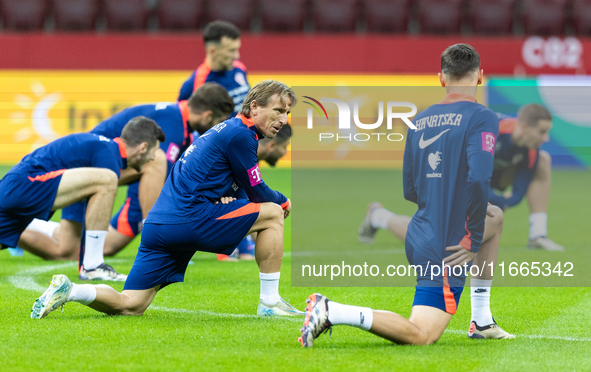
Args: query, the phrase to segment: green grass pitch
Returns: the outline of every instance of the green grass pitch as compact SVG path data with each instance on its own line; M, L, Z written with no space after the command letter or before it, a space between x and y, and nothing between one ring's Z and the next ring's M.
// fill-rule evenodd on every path
M495 288L492 292L492 313L503 328L517 335L515 340L476 341L466 338L470 317L469 296L465 291L458 310L446 332L435 345L420 347L398 346L357 329L346 327L335 327L332 338L324 334L311 349L302 349L297 340L301 320L259 318L255 317L259 289L258 270L254 262L218 263L214 255L197 253L188 269L184 283L169 286L160 292L143 317L122 317L102 315L77 303L67 303L63 315L57 310L41 321L30 320L30 307L54 274L65 274L77 281L76 263L46 262L25 252L25 257L11 257L6 250L0 252L0 371L173 371L216 370L291 371L300 370L407 370L478 371L501 370L526 371L591 370L591 288ZM569 248L589 249L590 172L554 171L549 212L549 232L552 238ZM283 263L280 293L302 309L306 296L316 291L338 301L394 311L406 317L410 314L413 288L299 288L290 286L291 257L286 253ZM501 243L500 260L511 247L523 247L527 240L528 210L525 202L505 214L505 225ZM291 195L290 171L285 169L263 169L263 177L270 186ZM129 272L139 243L137 239L118 256L106 261L122 272ZM412 213L412 206L402 201L400 171L387 171L396 182L390 186L391 200L399 200L402 213ZM333 205L351 218L351 225L356 227L363 215L364 205ZM384 232L379 232L376 246L401 248L402 244ZM324 231L319 237L328 242L339 239L334 231ZM286 222L286 252L290 251L291 216ZM325 172L324 177L335 177L346 170ZM123 201L124 189L120 189L118 205ZM294 203L293 217L298 215L298 205ZM122 290L123 284L113 284L117 290ZM0 167L0 176L9 169ZM355 230L349 233L355 239Z

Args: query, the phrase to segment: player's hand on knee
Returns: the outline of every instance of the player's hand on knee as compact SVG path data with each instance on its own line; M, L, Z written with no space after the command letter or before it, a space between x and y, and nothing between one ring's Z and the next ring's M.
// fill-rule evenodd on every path
M222 197L220 200L221 203L223 204L227 204L231 203L231 202L236 200L236 198L232 197ZM215 203L218 204L218 202Z
M288 198L288 205L286 209L284 211L284 219L286 219L289 215L291 211L292 205L291 206L291 202Z
M475 259L477 255L477 253L470 251L459 245L452 246L446 247L446 252L455 252L444 259L445 264L451 266L462 266L465 264L467 264Z

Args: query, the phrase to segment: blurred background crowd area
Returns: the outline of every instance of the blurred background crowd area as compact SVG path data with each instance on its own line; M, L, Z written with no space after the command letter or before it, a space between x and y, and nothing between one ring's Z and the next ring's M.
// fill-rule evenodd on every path
M193 31L202 29L207 22L218 19L230 21L245 31L256 33L266 32L279 33L385 33L410 34L515 35L554 35L579 36L591 34L591 0L0 0L0 32L18 32L35 31L100 32L119 31L130 32Z

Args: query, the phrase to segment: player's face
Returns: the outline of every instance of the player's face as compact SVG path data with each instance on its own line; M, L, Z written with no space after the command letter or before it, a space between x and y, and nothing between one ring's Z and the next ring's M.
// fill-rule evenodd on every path
M274 145L272 151L266 156L264 160L271 166L275 166L278 161L284 156L285 156L287 152L287 148L290 142L290 139L285 140L282 144L278 144L275 142L273 142Z
M542 144L549 141L549 132L552 127L552 122L548 120L539 120L537 125L533 126L526 125L524 138L526 138L526 147L530 149L539 149Z
M273 139L279 131L287 122L287 117L291 110L291 100L290 96L282 97L278 94L274 94L265 107L257 106L253 111L251 107L252 118L258 130L267 138Z
M216 64L219 69L224 70L231 70L233 67L233 62L241 57L240 56L239 51L241 44L240 38L236 39L235 40L224 36L221 40L219 44L215 47L215 51L213 57L214 64Z

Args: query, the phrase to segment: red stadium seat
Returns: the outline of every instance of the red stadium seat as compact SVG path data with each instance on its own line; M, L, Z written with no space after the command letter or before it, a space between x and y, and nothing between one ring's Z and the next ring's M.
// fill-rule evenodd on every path
M98 0L53 0L53 5L56 30L95 30L96 22L98 16L99 8Z
M159 28L164 29L196 29L200 26L204 12L205 0L161 0L158 11Z
M144 0L104 0L104 6L108 30L128 31L145 29L147 24L147 19L148 13Z
M574 0L573 4L574 22L575 29L577 34L584 35L591 35L591 0Z
M12 30L39 30L43 28L44 24L44 20L47 13L48 4L46 0L0 0L0 12L2 16L4 28Z
M421 32L428 33L435 33L439 34L444 33L459 33L461 26L461 6L462 0L420 0L418 3L419 23L420 23Z
M515 0L472 0L470 3L470 22L473 33L480 34L511 34L512 30Z
M407 31L409 15L410 0L363 0L368 30L370 32L395 32L399 33Z
M288 32L289 31L302 31L303 29L304 17L306 13L306 0L261 0L262 24L263 30L268 31Z
M327 32L354 32L356 23L358 16L359 5L357 0L316 0L313 4L312 12L316 31Z
M564 32L565 18L565 8L566 0L523 0L522 5L523 23L525 34L548 35L559 35Z
M209 21L220 20L228 21L232 23L242 30L249 30L254 6L254 0L210 0L208 3L208 17Z

